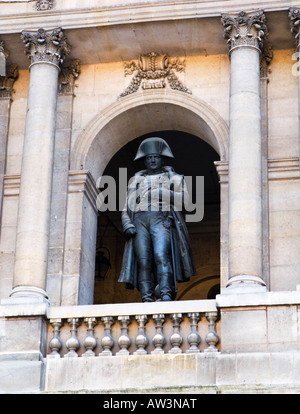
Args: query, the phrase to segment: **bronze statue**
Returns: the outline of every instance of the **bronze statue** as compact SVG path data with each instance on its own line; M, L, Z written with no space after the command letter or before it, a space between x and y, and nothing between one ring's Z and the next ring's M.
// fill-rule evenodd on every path
M122 222L124 234L127 241L124 249L123 262L119 282L125 282L127 288L138 288L143 302L151 302L155 300L168 301L175 300L177 291L176 282L184 282L189 280L190 276L195 275L195 268L192 256L188 232L182 214L183 201L188 201L188 194L184 182L183 176L178 174L169 166L164 166L164 161L169 158L174 158L170 146L161 138L153 137L144 140L140 145L134 160L144 159L146 169L136 173L128 187L126 205L122 213Z

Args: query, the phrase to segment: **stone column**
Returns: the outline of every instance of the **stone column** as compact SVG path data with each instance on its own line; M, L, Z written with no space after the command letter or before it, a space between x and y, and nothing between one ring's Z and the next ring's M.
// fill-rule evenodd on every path
M21 37L25 45L25 51L31 61L30 70L30 79L27 108L21 176L15 262L13 288L11 296L18 297L43 298L47 297L46 288L47 261L48 253L50 213L54 144L59 67L64 57L70 52L70 48L60 27L50 31L40 29L34 32L23 32Z
M260 50L267 32L264 13L260 11L252 15L242 12L235 16L222 15L222 21L225 32L224 36L228 41L230 52L231 65L230 82L230 132L229 155L229 221L228 225L229 237L228 253L229 257L229 279L225 289L226 293L242 291L257 291L266 290L262 275L263 250L262 223L262 143L260 89Z
M290 26L292 34L295 36L296 41L296 45L298 54L297 58L298 60L298 64L299 66L300 57L299 55L300 51L300 8L291 8L289 11ZM298 120L299 120L298 124L298 129L299 151L299 159L300 157L300 69L298 65L298 71L297 70L298 80Z

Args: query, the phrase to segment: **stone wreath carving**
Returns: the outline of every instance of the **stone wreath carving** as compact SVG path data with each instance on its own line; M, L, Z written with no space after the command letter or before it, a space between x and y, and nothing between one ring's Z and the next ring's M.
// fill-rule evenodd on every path
M185 69L185 61L178 58L171 59L167 54L161 54L154 52L152 52L146 55L141 55L137 62L135 61L126 62L124 65L124 70L125 76L134 75L128 87L120 95L121 98L137 91L140 87L144 90L149 89L157 89L166 87L166 80L171 88L172 89L191 94L191 91L182 84L178 78L175 72L183 72Z

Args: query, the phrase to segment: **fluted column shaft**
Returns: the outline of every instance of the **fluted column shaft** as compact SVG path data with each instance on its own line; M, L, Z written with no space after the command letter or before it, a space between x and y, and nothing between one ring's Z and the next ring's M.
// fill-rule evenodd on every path
M70 52L61 28L48 32L40 29L35 33L23 32L22 36L28 56L31 60L30 71L30 79L27 108L22 165L19 204L15 264L12 296L47 296L45 291L46 283L48 249L49 237L50 211L54 144L58 82L59 66L63 57Z
M260 88L260 50L266 31L264 12L259 12L251 16L243 12L236 17L222 16L222 21L230 49L231 68L230 75L230 131L229 156L229 279L226 287L248 287L261 289L265 285L262 279L262 256L263 241L262 234L262 144L261 121Z

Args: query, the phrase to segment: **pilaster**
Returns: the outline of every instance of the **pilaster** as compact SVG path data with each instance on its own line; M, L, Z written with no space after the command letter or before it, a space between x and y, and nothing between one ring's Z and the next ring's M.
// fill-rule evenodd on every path
M90 174L87 170L69 170L68 191L68 196L65 233L65 238L63 264L63 273L61 289L61 305L73 306L93 303L95 268L95 260L98 212L96 202L98 191L96 184Z
M1 226L2 211L3 195L4 177L6 166L6 155L7 141L8 131L10 112L11 103L12 99L12 95L14 91L13 87L14 83L18 77L18 65L13 64L6 68L5 72L5 76L0 76L0 228ZM9 53L7 49L6 51L3 40L0 44L0 53L2 52L7 59Z
M290 25L291 31L295 38L298 55L297 58L299 63L300 43L300 8L290 8L289 13ZM300 80L299 65L298 67L298 73L297 71L298 79L298 132L299 152L299 160L300 158Z
M80 76L80 67L79 60L74 60L62 66L59 76L56 127L54 153L54 164L52 188L50 230L50 234L48 260L47 291L51 305L60 305L61 301L64 266L65 238L68 192L69 175L70 153L70 149L72 129L72 121L75 80Z

